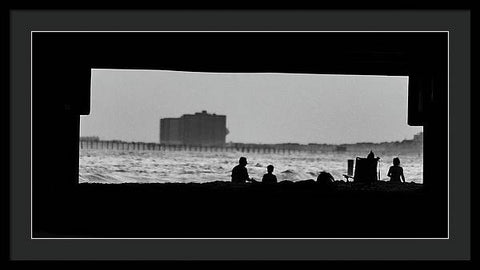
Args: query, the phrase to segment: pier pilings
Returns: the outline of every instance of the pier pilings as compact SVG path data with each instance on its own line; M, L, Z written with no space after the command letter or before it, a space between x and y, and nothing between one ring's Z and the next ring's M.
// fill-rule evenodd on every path
M127 151L134 151L179 152L184 152L188 151L193 152L209 152L213 153L220 152L230 153L235 152L246 154L252 153L261 154L275 154L286 155L299 154L303 152L306 152L314 154L321 152L323 152L316 149L311 149L303 145L301 146L264 145L260 144L242 144L218 145L198 145L176 144L167 144L138 142L130 142L111 140L79 140L79 149L84 150L104 150Z

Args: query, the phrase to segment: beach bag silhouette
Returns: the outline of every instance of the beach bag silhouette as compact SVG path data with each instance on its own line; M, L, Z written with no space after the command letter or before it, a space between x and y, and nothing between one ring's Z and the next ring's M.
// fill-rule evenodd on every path
M330 173L322 171L318 176L317 179L317 183L321 185L329 186L333 184L334 180L333 176Z
M377 172L378 158L363 158L357 157L356 160L354 175L354 181L356 182L371 183L378 180L377 177Z

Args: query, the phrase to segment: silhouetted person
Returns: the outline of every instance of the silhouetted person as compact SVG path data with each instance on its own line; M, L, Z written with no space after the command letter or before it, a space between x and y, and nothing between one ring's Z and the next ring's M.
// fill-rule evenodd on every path
M267 168L267 174L264 174L262 179L262 183L270 184L277 183L277 179L275 175L273 174L274 166L272 165L268 165Z
M375 157L373 151L372 153L372 149L368 155L367 154L367 159L374 159Z
M391 178L390 179L391 182L401 182L401 179L405 184L405 178L403 173L403 169L404 168L400 167L400 159L397 157L393 159L393 166L390 167L387 176Z
M333 176L330 173L323 171L318 175L317 179L317 183L323 187L328 187L328 188L332 187L334 180Z
M232 169L232 171L231 178L233 183L244 183L247 181L255 182L255 180L250 178L249 177L248 172L246 168L247 163L247 159L245 157L241 157L239 160L239 164Z

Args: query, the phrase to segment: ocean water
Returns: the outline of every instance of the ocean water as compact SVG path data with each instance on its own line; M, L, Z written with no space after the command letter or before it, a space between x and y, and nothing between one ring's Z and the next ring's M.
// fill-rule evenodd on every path
M342 152L322 153L315 154L306 152L302 153L288 154L279 153L275 154L233 152L168 151L141 151L135 150L131 151L104 149L80 149L79 170L79 182L84 183L142 183L193 182L230 181L231 169L237 165L240 156L245 156L248 160L247 168L250 176L259 181L266 172L266 167L271 164L275 167L274 173L279 181L287 180L294 181L316 179L320 171L326 171L332 174L336 180L346 180L342 175L347 173L347 160L358 156L365 157L367 153ZM389 180L386 175L394 157L399 156L407 182L423 183L423 155L416 153L399 155L385 154L380 154L379 168L380 172L380 180Z

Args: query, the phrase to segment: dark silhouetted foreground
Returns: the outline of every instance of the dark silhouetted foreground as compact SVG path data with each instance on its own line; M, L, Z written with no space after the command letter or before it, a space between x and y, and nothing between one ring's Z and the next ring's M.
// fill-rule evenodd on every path
M441 209L420 184L408 183L404 184L379 181L373 184L357 183L348 183L341 181L331 182L328 188L322 181L307 180L298 182L282 181L276 184L266 185L260 182L239 184L228 182L152 184L80 184L69 192L43 200L41 204L35 204L34 237L130 237L161 238L206 237L210 238L225 237L268 237L285 238L364 237L442 237L446 231L446 218L438 214Z

